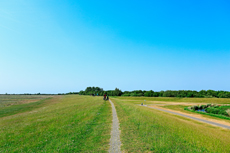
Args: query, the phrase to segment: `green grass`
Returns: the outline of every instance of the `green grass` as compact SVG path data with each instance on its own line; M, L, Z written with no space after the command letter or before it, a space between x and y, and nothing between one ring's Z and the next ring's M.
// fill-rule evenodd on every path
M142 107L131 101L126 101L129 98L125 97L126 100L123 100L119 98L111 98L114 103L117 110L118 115L120 123L121 137L122 147L122 151L127 152L186 152L184 153L191 152L191 153L198 152L230 152L230 140L229 138L230 134L229 130L216 127L189 119L145 107ZM130 100L138 100L141 98L130 98Z
M220 114L216 114L208 113L197 111L191 110L186 108L183 110L189 111L195 113L206 115L218 118L228 120L230 120L230 117L225 116Z
M31 103L16 105L11 105L7 107L0 107L0 117L2 117L16 114L24 112L30 111L37 108L44 106L44 105L47 101L47 100L51 98L46 98L48 99L39 100L41 101Z
M53 97L53 95L0 95L0 108L9 106L13 105L17 105L26 103L37 102L37 101L51 97Z
M69 96L56 97L44 100L46 104L41 107L32 109L32 110L17 114L0 118L0 152L107 152L109 148L109 143L112 119L111 112L111 107L108 101L107 102L103 101L101 97L91 97L87 96L67 95Z
M185 98L169 97L113 97L115 98L123 100L130 100L141 101L137 103L141 104L140 103L140 102L144 102L145 99L147 104L151 104L152 102L150 101L154 101L171 102L184 102L201 103L207 103L224 104L230 104L230 98Z

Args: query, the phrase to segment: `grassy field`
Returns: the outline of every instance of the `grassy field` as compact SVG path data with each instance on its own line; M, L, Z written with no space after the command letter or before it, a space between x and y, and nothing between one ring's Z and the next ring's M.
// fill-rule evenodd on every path
M229 99L216 99L214 100L210 98L190 98L164 98L128 97L116 97L112 98L117 110L120 124L122 147L123 152L192 152L230 152L230 130L224 129L199 122L167 113L156 110L149 108L136 105L143 101L145 99L147 104L154 103L150 101L164 101L183 102L187 101L195 103L195 102L200 103L200 102L209 103L212 101L218 103L229 103Z
M13 105L25 104L26 103L37 102L37 101L51 97L53 97L53 95L0 95L0 108L3 107L5 107Z
M145 99L147 104L151 104L154 102L152 101L165 102L187 102L198 103L202 103L209 104L207 103L213 104L211 103L220 104L230 104L230 98L185 98L169 97L113 97L115 98L127 101L128 99L128 101L132 101L138 104L140 104L140 102L144 102Z
M103 101L102 97L98 97L71 95L63 96L41 97L35 97L36 101L32 100L28 97L3 97L0 96L1 102L7 103L7 98L10 105L1 105L0 110L0 152L107 152L109 148L109 144L112 120L111 107L109 101ZM146 107L139 106L143 102L146 104L156 104L174 102L178 102L178 105L165 105L164 107L180 111L184 111L185 105L179 105L183 102L194 103L203 103L230 104L230 99L204 98L163 98L159 97L155 98L137 97L110 97L115 105L120 123L121 139L123 152L192 152L230 152L230 130L225 129L198 122L182 117L163 112Z
M109 102L104 102L101 97L95 97L70 95L71 96L57 96L32 103L38 105L35 107L27 107L24 103L20 111L14 115L10 114L0 117L0 152L106 152L109 148L109 143L112 119L111 112L111 107ZM7 109L13 108L11 105Z

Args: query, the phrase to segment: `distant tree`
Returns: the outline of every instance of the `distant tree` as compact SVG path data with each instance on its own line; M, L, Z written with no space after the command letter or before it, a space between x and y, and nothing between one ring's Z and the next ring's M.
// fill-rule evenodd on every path
M114 96L121 96L122 95L122 91L117 88L115 88L114 92Z

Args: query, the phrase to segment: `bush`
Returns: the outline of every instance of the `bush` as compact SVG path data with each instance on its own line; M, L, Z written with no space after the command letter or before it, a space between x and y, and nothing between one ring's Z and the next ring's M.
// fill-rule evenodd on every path
M199 109L199 107L197 106L192 106L192 108L194 111Z
M208 107L210 108L206 108L205 110L207 113L218 114L224 115L228 115L228 113L224 110L220 109L217 107L218 108L212 107Z
M207 108L207 105L201 105L201 109L203 109Z

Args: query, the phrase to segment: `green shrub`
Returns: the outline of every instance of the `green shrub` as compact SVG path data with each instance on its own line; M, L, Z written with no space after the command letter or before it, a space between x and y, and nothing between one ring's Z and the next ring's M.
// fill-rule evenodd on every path
M207 105L201 105L201 109L203 109L207 108Z
M192 110L193 109L194 110L198 110L200 108L197 106L193 106Z
M208 107L210 108L206 108L205 111L208 113L217 114L224 115L228 115L228 113L224 110L221 109L217 107L216 108L214 107Z

